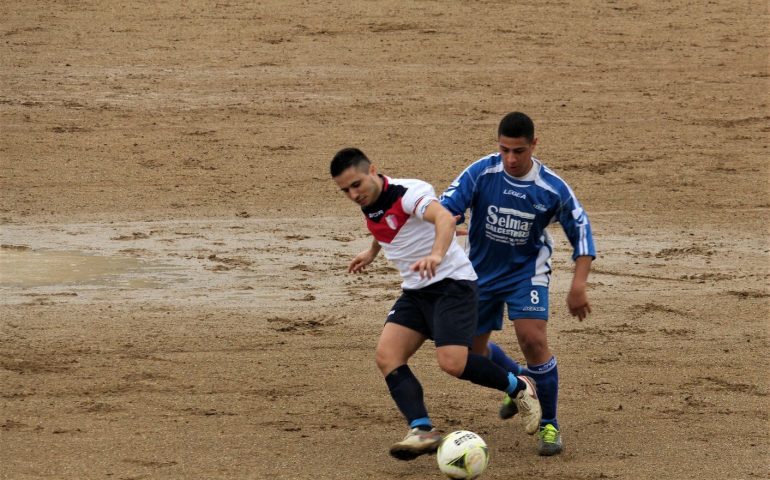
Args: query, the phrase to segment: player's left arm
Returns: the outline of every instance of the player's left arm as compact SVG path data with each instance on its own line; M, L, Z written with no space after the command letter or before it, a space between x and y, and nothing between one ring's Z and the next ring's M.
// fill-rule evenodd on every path
M455 219L453 215L437 201L433 200L426 206L422 216L423 219L435 225L435 239L430 254L417 261L410 266L411 270L420 273L421 278L427 277L432 278L435 274L437 268L443 259L454 238L455 230Z
M570 313L581 321L586 318L591 311L591 309L587 294L587 281L593 259L591 256L580 256L575 259L575 269L570 289L567 298L567 302Z
M573 253L572 257L575 264L575 269L570 289L567 298L567 302L570 313L581 321L587 317L591 310L587 294L587 282L592 262L596 255L592 234L591 224L586 213L572 191L567 187L563 198L558 219L568 239L573 247Z

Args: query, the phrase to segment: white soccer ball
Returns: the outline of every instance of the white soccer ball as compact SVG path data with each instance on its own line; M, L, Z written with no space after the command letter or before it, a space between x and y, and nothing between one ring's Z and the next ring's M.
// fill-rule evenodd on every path
M474 479L479 477L487 467L489 460L488 447L484 440L476 433L464 430L451 432L443 438L437 452L437 460L440 470L452 479Z

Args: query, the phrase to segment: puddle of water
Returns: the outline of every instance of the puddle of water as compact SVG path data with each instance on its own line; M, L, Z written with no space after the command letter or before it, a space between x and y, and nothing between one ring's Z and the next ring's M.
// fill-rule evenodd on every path
M0 286L27 287L34 287L54 285L113 285L120 284L135 288L146 286L152 286L153 282L134 277L134 274L150 269L147 265L136 258L124 257L90 255L75 251L48 251L16 250L2 248L0 252Z

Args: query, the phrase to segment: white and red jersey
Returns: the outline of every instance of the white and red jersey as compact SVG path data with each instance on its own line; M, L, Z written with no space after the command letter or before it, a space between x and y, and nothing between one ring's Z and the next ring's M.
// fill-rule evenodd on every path
M413 179L393 179L382 175L383 189L375 203L370 206L362 208L368 228L380 245L385 256L397 266L403 279L402 289L418 289L447 278L458 280L476 280L477 277L467 256L462 248L453 240L444 258L437 268L436 275L431 278L421 278L419 273L411 271L409 267L415 262L430 254L435 240L435 225L423 219L423 214L430 203L438 200L432 186L424 181Z

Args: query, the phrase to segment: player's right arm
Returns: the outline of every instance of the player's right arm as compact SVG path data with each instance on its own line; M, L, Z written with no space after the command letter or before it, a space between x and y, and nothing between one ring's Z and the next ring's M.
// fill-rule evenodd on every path
M435 237L430 254L415 262L410 267L411 270L419 273L421 278L431 278L436 275L436 270L446 254L454 238L455 230L455 220L451 213L437 202L430 200L422 215L424 220L434 224L435 228Z
M464 170L450 185L443 193L440 198L441 204L455 216L458 224L465 222L465 212L472 204L476 182L476 171L480 162L476 162Z
M372 263L381 249L381 247L377 240L373 238L370 248L360 253L350 262L348 270L349 273L358 273L364 270L366 266Z

